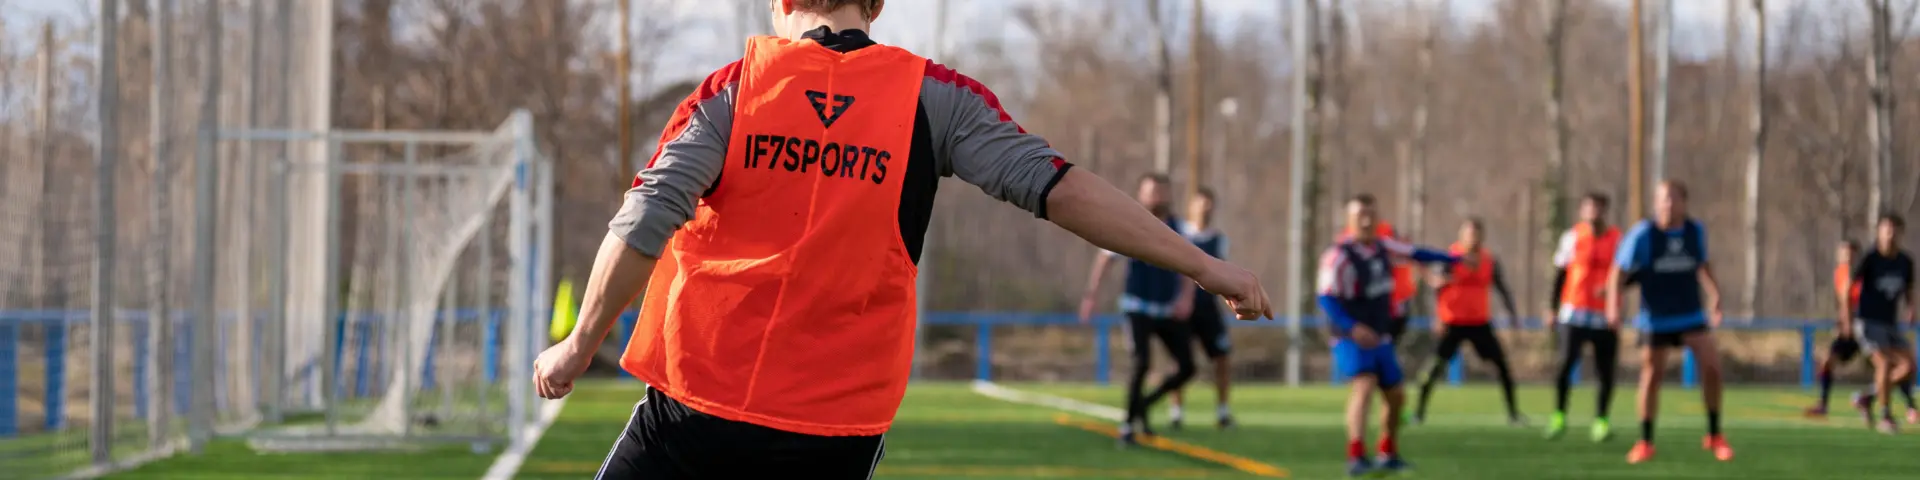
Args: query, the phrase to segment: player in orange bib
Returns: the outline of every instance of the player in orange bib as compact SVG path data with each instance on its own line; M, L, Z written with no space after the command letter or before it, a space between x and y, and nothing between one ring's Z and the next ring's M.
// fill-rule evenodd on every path
M1573 382L1586 348L1591 347L1593 362L1590 367L1597 385L1595 418L1590 427L1590 439L1596 443L1611 439L1610 414L1620 343L1618 325L1610 324L1605 317L1607 280L1614 270L1614 260L1623 234L1605 221L1610 200L1605 194L1591 193L1584 197L1579 208L1580 220L1561 237L1552 260L1558 270L1549 309L1557 324L1559 358L1555 386L1555 409L1548 421L1546 439L1557 439L1564 435L1567 425L1567 412Z
M540 397L554 399L568 395L623 308L641 294L639 319L620 366L650 386L595 478L637 479L781 478L868 479L885 455L883 439L906 391L914 350L916 267L940 177L955 176L1111 251L1170 269L1223 298L1242 320L1271 315L1265 295L1253 274L1207 255L1098 176L1074 168L1042 139L1021 130L981 84L904 50L875 43L864 33L883 8L883 0L775 0L768 3L778 36L749 38L744 58L712 74L675 112L649 165L636 176L593 264L574 332L538 356L532 381Z
M1510 424L1521 427L1527 423L1517 407L1514 383L1505 354L1492 325L1491 295L1495 292L1499 295L1508 315L1508 328L1518 328L1518 314L1496 259L1483 246L1483 223L1478 219L1469 219L1461 224L1458 241L1448 251L1462 260L1435 273L1433 281L1437 294L1437 320L1434 324L1434 334L1439 339L1434 361L1421 384L1417 405L1410 419L1414 425L1424 422L1433 388L1460 349L1462 343L1470 344L1476 355L1494 366L1502 388Z

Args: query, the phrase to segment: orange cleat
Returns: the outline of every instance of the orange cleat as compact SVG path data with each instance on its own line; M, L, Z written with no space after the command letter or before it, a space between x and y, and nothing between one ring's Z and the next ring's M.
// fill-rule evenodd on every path
M1728 444L1723 435L1711 435L1703 438L1703 449L1707 450L1712 452L1717 460L1722 461L1731 461L1734 457L1734 451Z
M1627 460L1629 464L1638 464L1650 460L1654 455L1654 449L1653 445L1645 441L1638 441L1628 453Z

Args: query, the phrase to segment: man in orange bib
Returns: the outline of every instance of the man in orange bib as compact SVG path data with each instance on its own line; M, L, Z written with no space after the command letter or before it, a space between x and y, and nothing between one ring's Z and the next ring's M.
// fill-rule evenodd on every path
M1620 346L1618 327L1605 319L1607 280L1615 268L1614 261L1622 233L1605 221L1610 200L1605 194L1591 193L1584 197L1579 208L1580 221L1560 238L1553 257L1558 273L1553 288L1551 312L1555 313L1559 355L1554 412L1548 421L1546 439L1557 439L1564 435L1567 425L1567 411L1573 382L1586 348L1590 346L1592 351L1594 377L1598 385L1596 397L1596 416L1590 427L1590 440L1600 443L1611 438L1609 418Z
M1483 248L1483 223L1478 219L1469 219L1461 224L1458 241L1451 246L1450 253L1462 260L1436 274L1433 281L1437 294L1437 320L1434 325L1435 336L1439 338L1435 359L1421 385L1418 402L1409 423L1418 424L1424 421L1434 385L1458 353L1462 343L1469 343L1477 355L1494 366L1503 390L1508 415L1511 424L1522 427L1526 422L1516 406L1514 382L1504 352L1492 325L1491 292L1499 295L1508 314L1508 328L1519 328L1517 311L1496 259Z
M622 309L641 294L639 319L620 366L650 386L595 478L685 479L802 477L824 479L869 478L885 454L883 441L906 390L913 360L917 263L940 177L955 176L1109 250L1170 269L1223 298L1242 320L1271 315L1265 295L1253 274L1207 255L1096 175L1074 169L1042 139L1021 130L985 86L902 49L876 44L864 32L883 9L882 0L770 0L777 36L751 38L743 59L712 74L675 112L648 167L636 176L594 262L574 332L539 356L534 365L534 388L545 399L568 395Z

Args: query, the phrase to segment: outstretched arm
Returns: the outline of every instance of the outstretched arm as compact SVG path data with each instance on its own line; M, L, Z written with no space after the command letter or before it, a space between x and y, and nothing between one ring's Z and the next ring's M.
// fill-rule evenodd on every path
M1520 317L1517 312L1513 298L1504 280L1502 270L1496 261L1493 270L1492 285L1502 300L1504 305L1508 312L1510 317L1509 326L1516 329L1520 324Z
M1125 256L1168 269L1194 280L1234 305L1241 319L1272 318L1271 308L1264 292L1250 273L1211 257L1151 214L1137 202L1098 177L1077 169L1067 169L1046 198L1047 219L1095 245Z
M1418 263L1443 263L1450 264L1459 262L1459 257L1446 251L1418 245L1389 238L1380 238L1379 243L1389 253L1399 259L1408 260Z

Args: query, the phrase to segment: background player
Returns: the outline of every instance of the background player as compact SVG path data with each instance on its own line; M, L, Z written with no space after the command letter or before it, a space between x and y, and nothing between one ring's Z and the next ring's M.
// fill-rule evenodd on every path
M1193 377L1195 368L1192 350L1190 317L1196 292L1194 284L1176 273L1140 260L1128 258L1125 290L1121 298L1121 309L1127 320L1126 328L1129 333L1133 367L1127 389L1127 417L1120 427L1120 439L1123 444L1134 444L1136 432L1152 435L1147 413L1152 405L1168 393L1179 389ZM1169 196L1170 180L1160 173L1142 176L1138 184L1137 200L1172 231L1178 230L1179 219L1172 214ZM1095 306L1095 298L1110 261L1119 255L1103 250L1094 260L1088 284L1081 302L1080 315L1082 323L1090 322ZM1152 392L1143 394L1144 382L1152 367L1152 340L1158 337L1176 363L1176 371L1161 382Z
M1834 269L1832 286L1836 301L1836 326L1835 337L1829 344L1826 357L1822 358L1816 370L1820 385L1819 402L1805 413L1811 417L1823 417L1827 415L1835 367L1850 363L1860 352L1860 345L1852 336L1852 330L1838 320L1845 316L1845 309L1857 302L1860 290L1852 284L1852 267L1857 258L1857 246L1851 240L1841 240L1836 247L1836 264Z
M1850 328L1854 337L1871 356L1875 369L1873 395L1864 395L1863 413L1870 425L1873 421L1871 406L1876 395L1881 404L1880 431L1893 434L1897 427L1892 412L1891 389L1896 386L1911 399L1911 387L1914 370L1914 352L1897 320L1902 302L1912 308L1915 297L1914 261L1900 246L1900 236L1905 228L1903 219L1891 213L1880 216L1876 229L1875 248L1863 255L1852 272L1850 286L1860 288L1860 297L1856 304L1842 309L1841 322L1843 328ZM1910 309L1905 312L1908 325L1914 323L1914 312Z
M1519 316L1496 259L1483 248L1484 227L1480 219L1469 219L1462 223L1459 232L1459 239L1449 250L1461 260L1449 268L1435 272L1433 282L1437 292L1437 320L1434 324L1435 336L1439 338L1434 361L1421 384L1420 395L1412 420L1416 424L1424 421L1434 385L1458 353L1463 342L1469 343L1480 358L1493 364L1502 387L1510 423L1518 427L1526 423L1516 404L1513 380L1504 351L1491 323L1490 293L1498 293L1508 314L1510 328L1518 328Z
M1227 324L1217 296L1201 291L1196 293L1189 321L1194 338L1213 366L1215 387L1217 393L1216 412L1218 428L1231 428L1234 423L1229 407L1230 385L1232 372L1230 360L1231 343ZM1216 258L1224 260L1228 250L1228 239L1213 224L1216 199L1212 189L1201 187L1188 203L1187 216L1188 221L1181 224L1183 234L1198 247ZM1170 425L1175 429L1181 428L1184 420L1184 385L1170 395Z
M1609 416L1619 349L1619 337L1616 325L1607 321L1607 283L1614 269L1614 259L1622 234L1605 221L1609 200L1604 194L1590 193L1582 201L1579 212L1581 221L1561 237L1553 259L1558 271L1554 287L1556 303L1549 307L1551 316L1557 319L1560 357L1556 379L1556 404L1545 435L1551 440L1563 435L1567 426L1566 413L1574 375L1577 371L1584 347L1591 345L1598 388L1596 394L1596 418L1591 427L1590 438L1597 443L1611 438Z
M1404 402L1403 377L1391 335L1387 333L1392 320L1394 280L1390 273L1393 261L1454 262L1457 258L1441 252L1420 248L1375 234L1375 212L1370 198L1363 195L1347 201L1347 223L1352 235L1329 248L1321 259L1318 302L1330 319L1337 368L1352 384L1346 415L1348 439L1349 474L1355 476L1370 474L1378 470L1391 472L1410 468L1398 453L1396 441ZM1387 405L1383 415L1383 430L1376 461L1366 458L1366 430L1371 398L1375 390L1380 391Z
M1615 270L1607 283L1608 323L1617 325L1621 317L1621 291L1629 278L1640 288L1641 310L1635 319L1642 348L1642 365L1638 403L1641 421L1641 438L1628 454L1628 462L1637 464L1652 459L1654 430L1663 371L1671 350L1682 347L1692 350L1697 365L1708 421L1708 434L1702 445L1722 461L1731 461L1734 452L1723 437L1720 426L1722 392L1720 362L1717 345L1710 330L1722 321L1718 286L1707 256L1707 237L1703 226L1689 217L1686 210L1687 189L1678 181L1665 181L1656 190L1654 219L1641 221L1628 232L1618 252Z
M1392 319L1386 333L1396 338L1407 340L1405 333L1410 321L1412 302L1418 291L1418 281L1414 265L1395 259L1391 267L1394 288L1392 296ZM1369 194L1361 194L1353 197L1350 201L1359 203L1374 211L1375 218L1373 231L1378 238L1403 240L1393 225L1380 217L1376 198ZM1355 227L1349 225L1343 230L1341 236L1335 241L1351 238L1355 233Z

